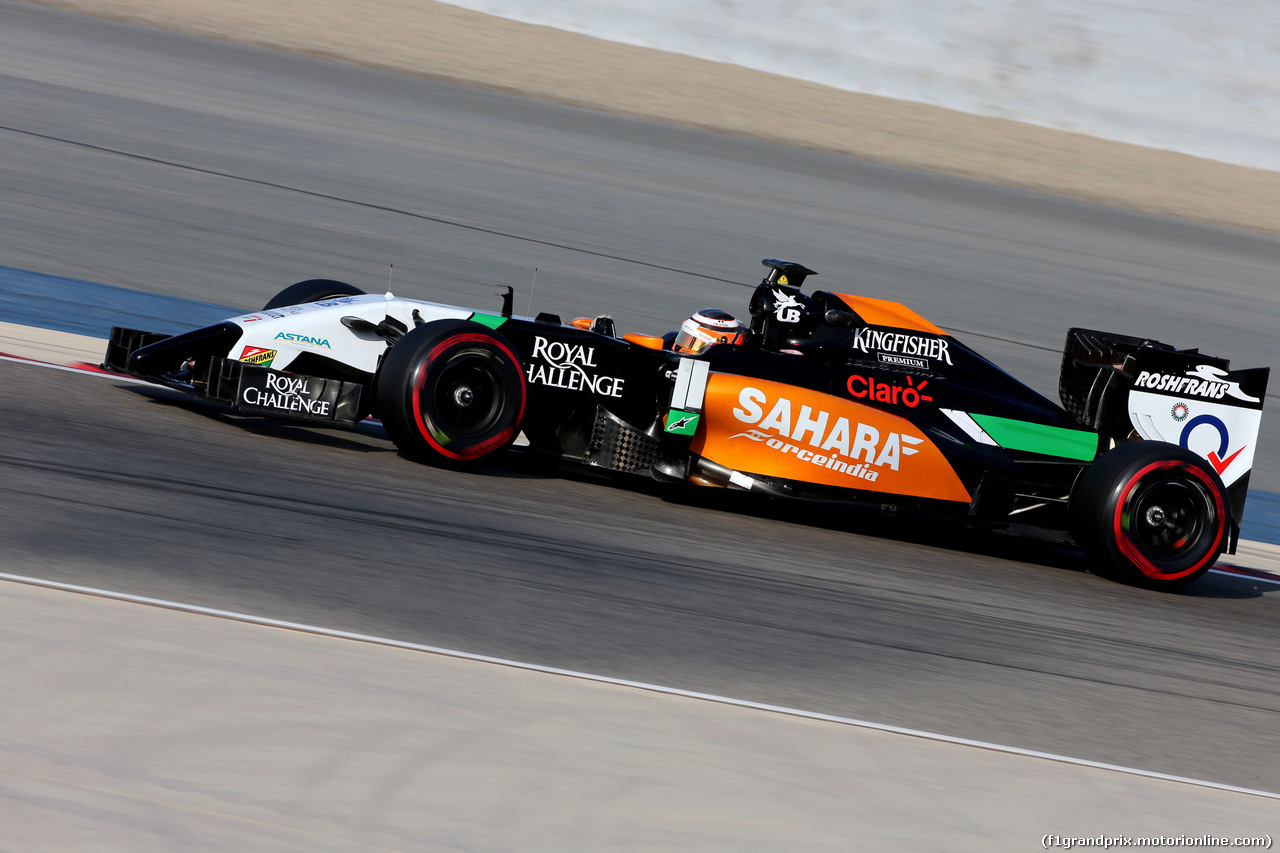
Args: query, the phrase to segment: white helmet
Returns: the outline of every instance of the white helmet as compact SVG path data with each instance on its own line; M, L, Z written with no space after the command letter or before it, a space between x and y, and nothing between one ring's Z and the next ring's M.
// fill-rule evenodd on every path
M742 344L745 340L746 327L726 311L715 308L705 308L695 313L683 323L672 345L672 350L679 353L698 354L709 346L720 344Z

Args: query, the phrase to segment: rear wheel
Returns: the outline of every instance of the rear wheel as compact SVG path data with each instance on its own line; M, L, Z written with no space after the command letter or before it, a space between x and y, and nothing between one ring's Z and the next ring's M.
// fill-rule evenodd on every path
M264 311L292 305L297 305L314 302L331 297L364 295L364 291L352 285L340 281L324 279L313 279L296 283L285 289L269 300L264 307Z
M506 448L518 435L528 393L518 355L507 339L485 326L462 320L441 320L415 328L398 341L387 354L377 382L378 410L388 435L405 454L419 461L449 464L470 464Z
M1225 488L1217 474L1199 457L1184 448L1162 442L1137 441L1122 445L1100 457L1086 472L1070 501L1076 538L1094 562L1098 573L1147 588L1170 590L1186 585L1207 572L1224 548L1229 523Z

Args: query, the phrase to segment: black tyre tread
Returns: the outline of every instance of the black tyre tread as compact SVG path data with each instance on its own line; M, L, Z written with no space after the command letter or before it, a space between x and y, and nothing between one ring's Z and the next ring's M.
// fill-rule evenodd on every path
M364 295L365 291L341 281L325 279L311 279L296 283L282 290L268 301L262 310L269 310L292 305L299 305L337 296L351 296Z
M1117 493L1132 476L1153 462L1173 460L1200 470L1212 482L1222 506L1227 507L1226 491L1217 475L1202 458L1179 446L1157 441L1134 441L1120 446L1104 454L1088 469L1072 495L1071 508L1074 536L1091 560L1093 572L1107 578L1151 589L1173 590L1195 581L1211 568L1212 559L1195 572L1180 578L1153 578L1144 573L1122 554L1112 529ZM1216 553L1220 553L1228 531L1229 523L1224 512L1211 531L1215 531Z
M411 381L421 363L437 345L458 334L469 334L487 338L494 346L505 349L514 356L517 351L504 337L486 326L465 320L440 320L412 329L388 351L376 381L378 411L387 434L403 453L414 460L447 467L465 467L505 449L519 432L518 413L523 411L526 395L520 364L503 355L498 362L500 370L509 372L504 378L510 393L503 398L499 433L510 433L505 442L486 451L483 455L469 458L453 458L441 452L418 429L413 409ZM508 423L513 415L506 407L510 406L517 412L514 423ZM473 344L462 349L475 349L478 345Z

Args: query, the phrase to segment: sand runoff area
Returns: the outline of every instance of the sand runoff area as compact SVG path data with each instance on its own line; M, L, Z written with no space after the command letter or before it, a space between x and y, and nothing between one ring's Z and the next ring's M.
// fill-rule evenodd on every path
M176 31L450 81L611 112L846 155L863 159L1242 229L1280 234L1280 174L929 106L844 91L734 66L620 44L490 16L425 0L129 0L27 0L44 5Z

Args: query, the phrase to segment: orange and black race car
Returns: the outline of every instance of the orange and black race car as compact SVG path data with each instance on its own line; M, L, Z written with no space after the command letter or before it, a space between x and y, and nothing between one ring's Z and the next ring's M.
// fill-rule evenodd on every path
M405 456L431 463L464 466L516 447L569 462L681 486L741 489L790 500L837 502L942 515L980 527L1040 529L1068 535L1087 551L1099 573L1152 588L1173 589L1203 575L1222 552L1235 552L1270 369L1230 370L1228 361L1143 338L1078 329L1068 331L1060 372L1061 406L1041 396L932 323L898 302L801 288L812 271L796 263L766 258L767 274L750 299L748 324L708 308L666 338L616 333L610 317L563 322L559 316L513 317L510 288L498 314L385 295L370 295L340 281L310 280L285 289L259 311L173 337L115 328L103 366L227 404L244 412L316 422L352 424L373 413Z

